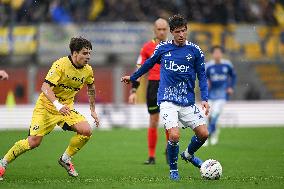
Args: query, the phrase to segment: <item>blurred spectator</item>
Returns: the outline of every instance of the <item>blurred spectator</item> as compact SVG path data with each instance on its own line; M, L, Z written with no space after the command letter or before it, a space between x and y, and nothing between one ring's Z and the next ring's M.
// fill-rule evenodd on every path
M268 25L277 25L277 21L275 17L274 18L275 4L275 0L269 0L267 1L263 1L262 5L263 7L263 18L264 22Z
M247 100L260 100L260 91L252 84L247 85L249 86L244 95L244 99Z
M183 14L190 22L213 23L227 24L230 23L264 23L268 25L278 25L279 16L282 12L282 8L284 0L214 0L210 1L206 0L146 0L75 0L0 0L0 25L11 23L11 21L19 23L26 23L51 22L64 23L75 22L79 23L89 21L153 21L158 17L167 18L172 15L178 13Z
M71 16L69 14L64 8L62 4L58 1L56 0L51 3L50 7L49 11L50 10L51 17L54 22L61 24L67 24L72 22Z

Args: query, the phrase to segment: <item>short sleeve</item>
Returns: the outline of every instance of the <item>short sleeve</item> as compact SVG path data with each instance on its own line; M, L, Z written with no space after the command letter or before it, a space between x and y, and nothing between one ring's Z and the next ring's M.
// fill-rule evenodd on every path
M94 83L94 74L92 68L90 68L89 73L85 81L86 84L90 85Z
M60 78L62 74L61 66L60 65L58 61L54 62L52 66L48 72L45 78L46 81L50 84L55 86L57 85Z

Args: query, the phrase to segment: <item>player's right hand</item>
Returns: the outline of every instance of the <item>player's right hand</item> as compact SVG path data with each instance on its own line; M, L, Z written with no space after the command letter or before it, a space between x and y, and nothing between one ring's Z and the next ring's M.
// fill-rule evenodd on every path
M69 116L71 113L71 111L68 106L64 105L59 111L62 115L67 116Z
M121 82L125 82L123 83L129 84L130 82L130 76L124 76L121 78Z
M131 104L136 104L137 102L137 94L136 93L132 93L132 95L131 93L128 99L128 102Z

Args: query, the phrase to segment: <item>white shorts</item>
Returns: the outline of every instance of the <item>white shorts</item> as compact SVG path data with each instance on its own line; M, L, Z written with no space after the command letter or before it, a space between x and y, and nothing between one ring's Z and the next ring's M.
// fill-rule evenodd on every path
M224 99L219 99L217 100L209 100L208 102L210 106L210 116L215 117L221 114L221 113L223 109L224 104L225 106L226 100Z
M185 106L187 107L175 105L171 102L165 102L167 101L160 103L160 114L162 122L166 130L173 128L174 127L179 127L179 120L183 125L182 129L183 128L185 128L189 127L192 129L194 129L199 126L202 125L206 124L205 114L201 111L199 109L195 104L191 106Z

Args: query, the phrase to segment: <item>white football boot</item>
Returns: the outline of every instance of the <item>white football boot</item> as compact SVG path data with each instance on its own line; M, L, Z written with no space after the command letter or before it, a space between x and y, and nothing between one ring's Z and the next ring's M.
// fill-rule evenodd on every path
M78 174L74 167L73 163L71 162L71 158L69 158L65 161L63 161L62 156L61 156L58 161L58 162L62 167L66 169L66 170L69 175L69 176L76 177L78 176Z

